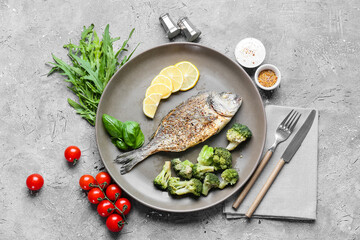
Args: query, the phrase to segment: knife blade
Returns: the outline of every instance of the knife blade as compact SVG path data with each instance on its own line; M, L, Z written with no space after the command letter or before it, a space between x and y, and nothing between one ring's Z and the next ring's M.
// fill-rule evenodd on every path
M307 118L290 143L286 149L272 172L262 188L254 201L248 210L245 215L250 218L260 203L270 187L281 170L285 163L289 163L292 158L300 147L302 143L310 129L313 123L316 114L316 110L312 110Z
M302 143L310 129L313 123L315 117L316 111L312 110L307 118L304 123L298 131L288 146L281 157L286 163L290 162L292 158L300 147Z

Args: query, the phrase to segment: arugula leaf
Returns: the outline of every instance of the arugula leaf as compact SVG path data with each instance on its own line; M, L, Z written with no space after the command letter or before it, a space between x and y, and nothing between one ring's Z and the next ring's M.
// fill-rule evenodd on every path
M69 43L63 46L67 50L70 60L69 64L52 54L53 62L49 62L53 66L49 72L48 76L56 72L58 72L67 78L63 79L71 84L68 88L77 96L78 102L68 99L68 103L72 108L92 125L95 125L96 112L99 101L105 87L115 72L129 60L139 45L139 43L127 57L126 55L120 60L119 58L122 53L128 51L126 48L131 37L135 29L132 29L128 37L123 43L120 49L115 52L113 48L113 43L121 38L120 37L112 38L109 31L109 23L105 28L101 41L94 29L94 23L88 27L84 27L78 44Z

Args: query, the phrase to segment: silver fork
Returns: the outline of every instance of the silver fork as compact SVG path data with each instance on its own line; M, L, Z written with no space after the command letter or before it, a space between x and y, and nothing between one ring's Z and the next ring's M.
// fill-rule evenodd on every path
M301 114L293 110L290 111L290 112L281 123L280 123L275 132L275 140L274 144L270 147L259 164L257 168L252 176L238 197L235 201L232 207L235 209L239 208L238 207L244 199L249 191L256 181L262 171L268 162L279 143L283 142L284 141L290 136L294 129L301 115Z

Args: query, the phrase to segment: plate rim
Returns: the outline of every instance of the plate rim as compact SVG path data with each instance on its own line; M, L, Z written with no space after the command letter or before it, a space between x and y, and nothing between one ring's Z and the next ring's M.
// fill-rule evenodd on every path
M257 97L260 98L262 115L264 119L264 123L262 127L264 128L264 134L261 149L264 150L266 138L267 130L266 112L265 111L264 103L258 90L255 84L251 78L245 70L236 62L224 54L212 48L202 45L198 43L188 42L175 42L171 43L167 43L158 45L154 47L149 48L138 54L132 58L127 62L119 69L115 73L108 82L104 89L99 101L96 113L95 129L95 133L96 143L101 160L114 182L120 186L118 182L112 175L108 168L107 163L103 159L101 151L99 147L99 127L96 126L101 123L101 117L98 117L100 106L104 97L104 93L109 86L111 81L113 81L122 69L126 67L130 62L135 60L148 52L153 51L160 48L167 47L171 45L183 45L194 46L208 50L219 54L227 59L231 62L233 66L237 68L246 75L252 86L255 90ZM221 200L216 201L206 206L192 209L178 210L180 209L168 209L152 205L136 197L132 194L124 190L130 197L150 208L166 212L179 213L186 213L202 211L215 206L225 201L238 192L247 182L251 176L252 176L260 161L263 151L258 154L256 163L251 171L251 173L239 187L232 193L227 197Z

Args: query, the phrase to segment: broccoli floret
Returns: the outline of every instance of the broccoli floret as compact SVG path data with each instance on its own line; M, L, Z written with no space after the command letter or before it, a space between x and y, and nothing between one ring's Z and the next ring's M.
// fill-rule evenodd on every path
M204 166L197 163L196 165L195 163L192 169L192 173L193 177L198 179L200 180L204 180L205 176L205 174L210 172L214 172L215 170L214 166Z
M226 149L221 147L215 147L214 149L213 164L214 168L215 166L215 171L221 171L232 167L232 156L230 152Z
M204 145L198 156L197 160L200 165L209 166L211 166L213 162L214 149L211 147L207 145Z
M239 177L238 172L234 169L230 168L232 169L226 169L226 170L222 172L221 177L222 179L219 185L220 190L221 189L225 188L228 184L233 185L238 181Z
M173 168L177 175L185 179L191 179L192 175L192 171L193 163L188 160L186 160L182 162L179 158L174 158L176 159L171 160L171 164Z
M170 161L165 161L165 163L161 172L155 178L153 182L155 186L163 190L166 190L168 186L168 182L171 177L171 165Z
M200 180L193 178L189 180L187 180L181 181L180 178L176 177L172 177L169 179L168 186L168 190L171 195L179 195L192 194L196 196L200 196L202 191L202 183Z
M252 133L248 127L244 125L237 123L236 123L227 131L227 135L226 135L229 142L230 142L226 148L227 149L230 151L235 149L240 143L252 137Z
M180 181L180 178L178 177L170 177L168 183L168 189L169 191L169 186L174 183Z
M209 190L211 190L213 188L218 188L220 183L220 181L218 177L215 174L211 173L206 173L205 178L203 183L202 194L206 196L208 195Z

